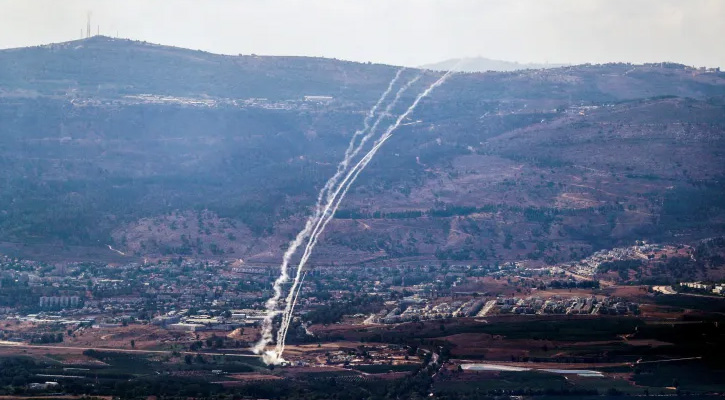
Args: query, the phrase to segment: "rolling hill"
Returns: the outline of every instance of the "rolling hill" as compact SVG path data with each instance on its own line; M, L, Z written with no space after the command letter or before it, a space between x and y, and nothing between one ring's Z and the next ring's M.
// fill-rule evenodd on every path
M422 65L421 68L441 71L452 70L466 72L484 72L493 71L506 72L531 69L542 69L566 67L570 65L566 64L553 64L523 63L490 59L483 57L473 57L471 58L460 58L450 59L434 63Z
M228 56L105 37L95 37L79 41L0 51L0 201L0 251L27 257L65 259L103 258L108 260L177 256L240 258L257 263L276 263L285 245L300 227L321 186L333 172L353 134L398 67L305 57ZM673 64L605 64L522 71L456 74L422 103L360 177L325 234L313 258L316 263L353 263L377 260L407 262L532 259L543 263L569 260L602 248L645 239L661 241L691 241L725 232L724 173L725 73ZM403 80L422 73L421 80L402 96L397 112L441 73L407 69ZM126 255L109 251L108 244Z

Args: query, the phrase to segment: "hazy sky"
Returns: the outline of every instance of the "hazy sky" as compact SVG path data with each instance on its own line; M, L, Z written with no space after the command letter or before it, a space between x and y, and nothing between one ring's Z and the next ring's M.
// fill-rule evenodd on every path
M394 0L54 0L0 0L0 49L77 39L86 25L86 13L91 10L93 32L98 24L102 34L228 54L308 55L416 66L455 57L483 56L490 58L523 62L561 62L570 63L622 61L641 62L673 61L698 66L725 66L725 0Z

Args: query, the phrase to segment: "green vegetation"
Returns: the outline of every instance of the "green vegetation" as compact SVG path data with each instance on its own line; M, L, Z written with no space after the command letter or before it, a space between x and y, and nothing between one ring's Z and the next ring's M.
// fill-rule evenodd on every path
M679 310L691 309L692 310L700 310L710 312L725 313L725 299L714 297L702 297L686 295L669 295L665 296L658 296L655 298L655 302L660 305L669 306Z
M518 372L504 372L496 373L494 377L490 374L475 374L482 375L473 381L465 382L441 383L439 390L443 396L454 396L467 393L474 393L482 395L494 395L507 393L511 395L564 394L571 396L590 395L599 393L590 384L588 388L583 385L578 388L569 385L565 377L559 374L532 371Z
M410 372L418 369L420 367L418 365L410 364L406 364L402 365L355 365L350 368L367 373L374 374L392 372Z
M73 245L98 248L107 244L142 255L239 257L248 242L262 237L287 235L287 227L307 213L318 189L333 172L360 117L395 72L391 66L299 57L220 56L203 52L97 37L78 43L0 52L0 84L7 93L32 91L37 97L0 97L0 167L3 171L0 204L10 205L0 212L0 242L21 243L10 248L19 254L55 252L46 245L58 243L61 251L74 253ZM684 67L609 65L571 67L565 83L554 69L546 79L534 79L527 73L459 74L419 105L416 115L425 115L425 124L401 127L408 131L390 141L357 182L336 218L419 222L406 230L426 233L406 236L374 228L370 234L324 241L362 252L383 252L385 257L431 256L456 261L527 257L552 263L582 256L588 251L644 238L667 239L679 231L706 238L722 231L723 197L721 178L699 160L718 159L723 143L714 132L722 121L722 84L695 79ZM240 228L233 232L206 226L192 229L181 220L148 227L138 222L179 212L210 211ZM127 97L145 93L206 99L217 103L208 107L153 103ZM461 249L446 245L451 221L468 219L462 232L473 239ZM684 127L702 142L653 134L644 121L661 119L663 135L671 135L671 124ZM620 94L608 80L634 68L627 78L639 82ZM317 105L301 100L311 93L327 93L336 99L329 105ZM587 111L587 120L569 120L577 105L604 106ZM581 195L585 204L569 204L555 199L564 194ZM622 227L632 211L654 216ZM651 187L645 195L632 190L644 181ZM634 129L647 140L632 140L624 133ZM484 222L478 213L492 213L491 221ZM677 159L668 157L674 148L682 149ZM521 134L534 126L540 135ZM584 250L573 252L566 248L573 243Z
M509 339L557 340L566 341L592 341L617 339L618 335L633 333L637 327L645 324L642 320L635 318L613 318L600 316L596 318L587 318L586 323L582 323L582 318L554 319L546 319L530 318L530 320L506 321L499 321L495 324L485 324L470 326L451 324L446 328L447 334L466 333L485 333L493 335L502 335Z
M723 383L722 378L725 373L725 368L717 369L695 362L684 362L675 362L639 365L635 368L633 378L634 382L638 385L661 388L662 387L676 387L679 391L694 392L718 392L722 390Z
M371 296L363 294L361 295L349 295L338 300L331 301L329 305L325 305L314 310L304 315L304 319L314 324L329 324L339 322L344 315L352 315L360 313L369 313L378 309L382 304L384 299L379 296Z
M674 229L686 226L706 226L711 224L713 217L720 214L725 208L725 189L720 183L698 182L695 185L679 186L672 190L665 196L660 224L668 229Z

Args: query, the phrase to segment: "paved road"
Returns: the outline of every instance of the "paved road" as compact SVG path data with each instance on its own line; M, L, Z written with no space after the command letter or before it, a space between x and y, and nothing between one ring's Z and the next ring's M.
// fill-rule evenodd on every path
M673 295L677 294L680 295L698 297L718 299L722 299L723 297L715 295L701 294L697 293L681 292L676 292L672 286L652 286L653 291L654 291L669 295Z
M154 350L132 349L107 348L99 347L83 347L63 346L53 345L51 346L37 345L9 342L0 342L0 347L15 348L33 348L53 350L54 349L67 349L83 351L90 350L127 353L152 354L170 354L174 351L166 350ZM250 354L228 353L220 352L201 352L179 351L180 354L189 354L194 355L199 354L203 355L216 356L221 355L235 357L258 358L261 356Z
M699 356L697 357L678 358L674 359L657 360L649 361L642 361L641 359L637 360L635 364L649 364L654 363L675 362L680 361L699 360L703 357Z

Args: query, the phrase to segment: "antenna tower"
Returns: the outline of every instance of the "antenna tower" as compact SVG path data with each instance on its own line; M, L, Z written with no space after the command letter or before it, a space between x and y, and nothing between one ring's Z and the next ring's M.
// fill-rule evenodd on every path
M91 32L91 11L87 12L87 21L86 34L86 38L90 38Z

